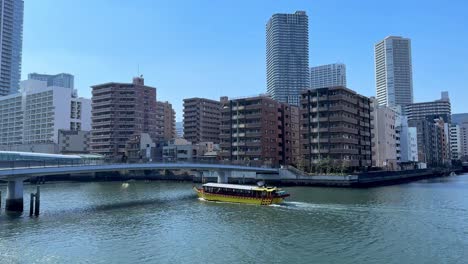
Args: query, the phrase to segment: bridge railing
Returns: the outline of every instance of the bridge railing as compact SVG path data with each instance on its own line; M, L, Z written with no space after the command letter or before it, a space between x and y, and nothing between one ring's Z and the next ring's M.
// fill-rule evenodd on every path
M109 165L124 164L146 164L153 163L166 164L195 164L229 165L243 166L252 167L275 168L274 166L260 162L243 162L235 161L213 160L176 161L155 161L123 162L118 162L114 160L96 159L98 160L80 159L49 159L45 160L24 160L4 161L0 160L0 170L7 169L41 168L52 167L88 166Z

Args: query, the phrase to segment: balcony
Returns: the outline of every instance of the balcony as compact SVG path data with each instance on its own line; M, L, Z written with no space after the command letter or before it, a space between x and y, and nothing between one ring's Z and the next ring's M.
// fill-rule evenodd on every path
M330 118L330 122L344 122L356 125L357 123L358 125L358 120L345 116L331 116Z
M320 150L316 149L311 149L310 152L310 154L326 154L330 152L328 149L322 149Z
M330 128L330 132L337 133L343 133L358 134L358 130L353 128L343 127L344 126L340 126L338 127L334 127Z
M337 143L352 144L356 145L360 142L359 141L358 139L346 138L331 138L330 142L333 143Z
M359 150L355 149L349 149L339 148L335 148L330 150L330 153L335 154L346 154L355 155L359 154Z
M312 139L311 138L310 143L318 144L319 143L328 143L329 141L329 139L327 138L319 138L321 139L315 138L317 139Z
M349 107L345 105L332 105L334 106L330 106L330 111L343 111L354 114L357 114L357 109L350 107Z
M329 128L319 128L321 129L317 128L312 128L311 127L310 132L315 133L329 132L330 131Z
M341 94L337 94L339 95L333 95L329 96L329 100L340 101L344 101L348 102L352 104L356 104L358 103L356 98L349 97Z

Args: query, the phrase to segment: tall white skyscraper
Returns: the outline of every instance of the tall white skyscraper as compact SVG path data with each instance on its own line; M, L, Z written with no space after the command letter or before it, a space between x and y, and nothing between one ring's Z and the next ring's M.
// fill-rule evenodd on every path
M411 39L393 36L389 36L375 45L375 69L377 97L378 105L383 105L391 107L400 106L404 106L413 103L412 63L411 54Z
M23 0L0 0L0 96L18 92L21 75L22 42L23 26L23 14L24 4Z
M335 63L336 64L320 65L322 66L311 67L310 72L310 89L315 89L331 87L340 86L346 87L346 68L345 64Z
M298 105L301 91L309 88L309 66L308 17L304 11L298 11L293 14L274 14L269 20L266 26L266 43L267 75L267 91L270 96L277 101Z

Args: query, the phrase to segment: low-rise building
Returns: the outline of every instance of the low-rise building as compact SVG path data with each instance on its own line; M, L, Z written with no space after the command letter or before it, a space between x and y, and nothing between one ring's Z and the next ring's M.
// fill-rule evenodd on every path
M182 162L205 161L216 161L219 148L220 147L212 142L202 142L194 144L184 139L180 138L176 138L168 141L166 145L163 148L163 161L168 162Z
M58 139L58 149L59 153L64 154L84 154L89 153L89 149L90 131L66 130L59 130Z
M157 155L156 144L148 133L143 133L139 134L132 135L126 143L126 155L123 161L134 162L150 162L154 160Z

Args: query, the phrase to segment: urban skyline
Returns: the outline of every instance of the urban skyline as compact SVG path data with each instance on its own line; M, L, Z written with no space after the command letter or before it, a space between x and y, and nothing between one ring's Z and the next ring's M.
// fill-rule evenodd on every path
M47 22L48 18L27 10L41 10L41 8L52 8L57 11L69 6L65 3L57 3L53 1L46 1L40 5L32 2L25 7L29 17L24 23L29 23L25 29L25 54L23 76L30 72L52 73L57 72L69 72L75 75L77 80L77 87L82 95L89 97L91 85L109 80L123 81L136 75L138 68L152 86L157 86L162 100L170 101L175 107L178 122L182 119L182 99L193 96L205 97L215 99L222 95L233 96L264 93L266 89L265 80L265 24L273 13L291 13L297 10L305 10L309 17L309 23L312 28L309 33L310 59L310 66L338 61L346 64L348 69L348 87L366 96L375 95L375 87L373 63L373 45L388 35L400 35L412 39L415 102L434 100L442 90L447 90L452 94L465 92L454 77L461 74L464 65L450 63L432 52L438 46L429 45L429 36L421 33L418 28L403 23L409 19L408 12L416 10L414 5L406 6L407 10L396 10L391 13L400 16L402 20L386 26L378 23L380 27L363 37L362 33L370 31L369 26L361 25L352 37L337 25L343 20L339 18L339 13L332 14L329 4L319 3L312 5L292 1L286 4L276 3L261 11L255 4L242 18L231 16L225 4L217 4L199 3L203 7L208 7L202 12L208 12L220 9L227 15L225 19L217 18L221 15L216 13L216 21L225 21L214 25L211 20L201 19L200 14L186 13L176 24L160 23L162 27L153 28L147 33L139 35L144 41L164 36L164 41L150 49L144 44L131 44L125 40L113 47L108 47L99 55L95 53L105 47L100 44L92 43L83 43L73 35L78 34L84 29L73 24L69 32L62 32L63 38L58 37L58 43L53 43L38 34L49 34L37 28ZM97 28L86 33L90 37L100 40L107 37L130 34L130 31L142 32L147 29L146 22L151 22L153 18L138 5L122 4L130 14L138 14L140 18L133 24L106 31L109 25L99 20L95 10L89 15L90 19L87 23L100 22ZM182 35L181 24L195 17L199 18L198 22L200 26L209 26L207 30L197 29L202 31L202 39L194 39L193 33ZM453 24L459 16L455 7L441 10L442 14L450 17L442 17L443 24ZM466 111L460 100L464 96L456 96L452 102L454 113ZM164 7L168 10L176 10L173 4L141 2L149 7ZM183 78L178 78L174 75L181 64L190 69ZM340 44L326 32L330 30L347 39L346 43ZM454 30L460 26L454 25L451 29L444 32L446 40L455 39ZM360 21L365 22L373 17L368 8L364 8ZM112 64L117 54L125 64L116 69ZM171 61L162 53L168 51L169 45L174 46L169 53L177 52L178 56L172 56ZM45 45L33 46L33 42L26 40L40 38ZM338 20L333 23L324 24L330 14ZM191 42L190 48L176 44L181 40ZM234 10L247 6L243 1L233 6ZM82 16L84 11L78 7L73 17ZM61 16L60 12L54 12L53 18L57 19ZM103 5L97 3L96 10L102 11ZM128 52L128 45L135 45L135 49ZM465 51L458 49L457 56L462 56ZM440 78L433 80L434 73L439 73ZM199 62L197 67L192 66L195 58ZM42 64L46 58L53 63ZM436 8L430 3L425 9ZM447 52L455 52L456 48L451 47ZM219 47L210 42L206 46L208 40L217 43ZM162 20L166 15L157 13ZM443 45L453 45L449 40ZM207 57L202 62L200 55ZM110 14L103 12L103 18ZM327 30L320 29L327 24ZM119 53L125 47L126 53ZM203 11L196 7L194 11ZM50 32L60 30L52 28ZM80 49L75 49L81 42ZM81 63L73 63L76 59ZM459 33L466 29L460 28ZM167 32L173 29L173 34ZM86 66L77 68L80 64ZM69 25L65 21L63 26ZM50 52L54 48L54 55Z

